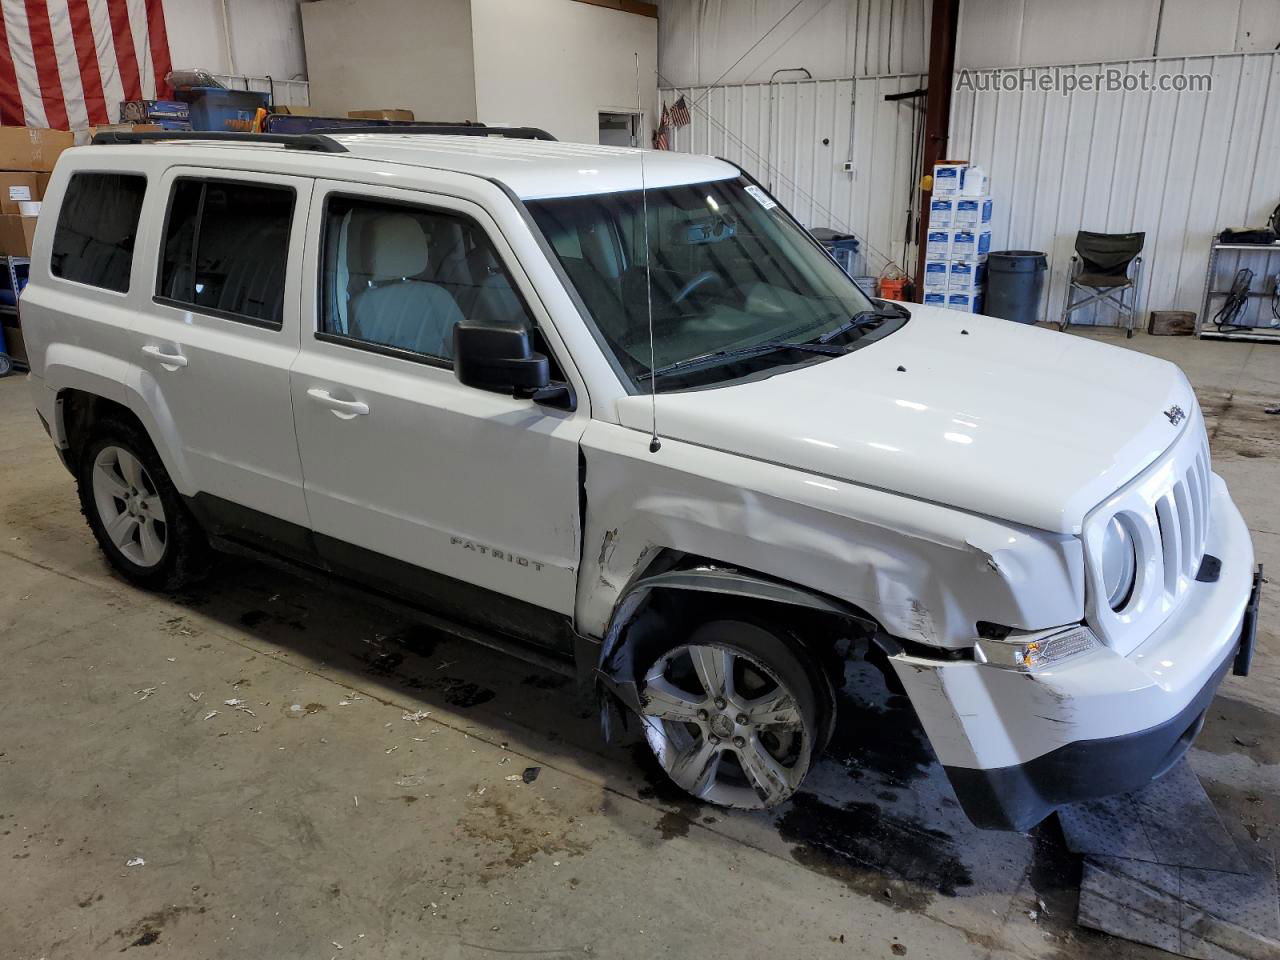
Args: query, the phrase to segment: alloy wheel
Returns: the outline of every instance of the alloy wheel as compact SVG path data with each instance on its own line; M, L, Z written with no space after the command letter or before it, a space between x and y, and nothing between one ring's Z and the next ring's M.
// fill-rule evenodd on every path
M795 695L759 660L741 650L717 644L679 646L661 657L646 674L641 697L646 739L662 767L676 784L696 797L720 805L747 808L771 807L793 795L807 772L813 737Z
M118 446L107 445L97 454L92 471L92 490L95 504L106 535L126 559L137 566L146 568L155 567L164 557L169 533L163 504L154 483L138 458L128 450Z

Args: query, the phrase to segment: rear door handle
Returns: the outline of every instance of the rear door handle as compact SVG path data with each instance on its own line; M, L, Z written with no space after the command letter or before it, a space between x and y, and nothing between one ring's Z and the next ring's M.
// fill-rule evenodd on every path
M159 361L161 365L169 369L176 369L188 366L188 359L180 353L176 354L167 353L158 346L146 345L141 348L143 353Z
M356 400L345 400L334 397L327 390L320 388L311 388L307 390L307 395L320 404L329 408L339 417L343 419L350 419L356 416L368 415L370 409L366 403Z

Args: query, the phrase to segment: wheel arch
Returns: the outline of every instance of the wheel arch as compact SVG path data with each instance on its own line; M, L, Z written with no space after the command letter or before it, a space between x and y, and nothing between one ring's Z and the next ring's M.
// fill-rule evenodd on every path
M93 424L108 416L137 425L151 442L179 492L188 496L196 491L171 418L157 418L141 397L124 385L95 375L58 377L55 387L54 421L51 427L55 442L67 465L74 473L83 444L91 434ZM169 430L162 429L162 419L168 423Z
M674 614L692 624L714 610L724 611L731 602L732 614L750 620L764 619L786 624L788 636L807 654L824 696L823 726L829 735L835 719L835 692L843 683L843 664L855 641L874 643L883 633L878 622L864 611L847 602L752 571L680 555L674 551L660 551L618 600L601 643L595 674L606 738L615 742L631 738L627 716L640 712L640 668L634 652L645 635L646 615L660 608L665 619Z

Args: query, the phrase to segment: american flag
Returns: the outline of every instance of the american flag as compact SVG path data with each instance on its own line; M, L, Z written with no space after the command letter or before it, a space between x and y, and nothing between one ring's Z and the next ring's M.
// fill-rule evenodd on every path
M689 125L691 121L690 111L683 95L671 106L669 113L669 120L678 128Z
M655 150L669 150L670 146L669 129L671 125L671 118L670 111L664 103L659 125L653 136L653 145Z
M171 67L162 0L0 0L0 124L75 129L118 121L119 104L126 100L161 98L171 95L164 79Z

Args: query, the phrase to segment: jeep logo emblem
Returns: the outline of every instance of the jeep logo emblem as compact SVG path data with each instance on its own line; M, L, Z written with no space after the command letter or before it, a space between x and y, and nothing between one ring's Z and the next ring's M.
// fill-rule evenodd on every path
M1186 414L1180 406L1175 405L1163 412L1173 426L1176 426L1185 418Z

